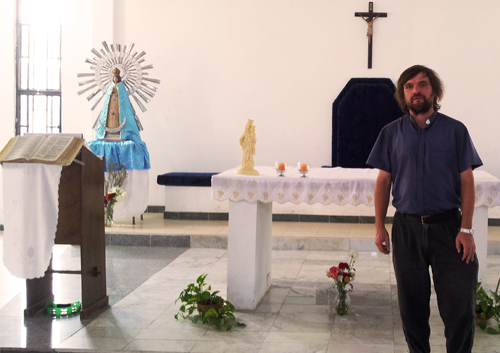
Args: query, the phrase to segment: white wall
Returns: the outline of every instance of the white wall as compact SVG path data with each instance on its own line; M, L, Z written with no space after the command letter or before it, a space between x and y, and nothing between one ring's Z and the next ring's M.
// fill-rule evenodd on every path
M0 76L0 145L0 149L4 147L11 137L15 135L15 104L16 100L15 91L15 0L5 0L0 2L0 48L0 68L2 72ZM0 224L3 224L3 190L0 186ZM3 169L0 167L0 182L1 182Z
M441 112L463 121L468 127L487 170L500 178L500 165L497 161L500 145L496 137L500 124L495 104L500 73L496 59L500 50L496 44L497 22L495 16L500 10L500 2L459 0L454 2L383 0L376 1L374 10L388 12L388 17L377 19L374 25L373 69L367 69L367 25L362 19L354 17L354 12L367 10L367 1L361 0L170 0L115 0L115 39L122 43L134 42L147 52L147 62L156 65L152 75L162 80L158 94L148 106L148 112L142 115L145 128L142 136L148 145L152 159L150 204L162 204L161 195L155 181L157 174L173 171L221 171L240 164L239 139L247 119L255 119L258 140L255 160L258 165L271 164L278 159L293 163L306 160L314 166L329 165L331 157L331 105L336 96L351 77L389 77L395 82L402 71L413 64L424 64L436 70L442 77L446 90Z
M79 97L77 93L84 87L78 86L78 82L83 80L77 78L77 73L85 73L90 72L89 65L85 66L85 59L91 57L93 26L92 27L93 11L92 1L68 1L63 1L62 32L62 76L61 80L62 92L62 132L67 133L83 133L86 140L91 140L95 139L95 135L92 129L93 122L89 108L90 104L85 98L91 93L88 91Z
M151 158L149 205L164 205L163 188L156 184L156 176L167 172L182 171L218 172L239 165L241 158L238 141L248 119L254 119L257 132L256 165L269 165L280 159L292 164L306 160L313 166L329 165L331 158L331 103L351 77L389 77L395 82L402 71L413 64L424 64L436 70L444 81L446 90L441 112L465 122L485 165L484 169L500 178L500 165L497 161L500 149L497 133L500 127L496 106L500 71L497 61L500 51L497 41L497 21L494 15L500 12L500 2L481 0L473 2L462 0L448 1L422 0L418 2L395 0L376 0L374 11L388 12L388 17L377 19L374 25L373 69L367 69L367 25L362 19L354 17L354 12L367 11L368 2L363 0L123 0L71 0L63 40L63 132L83 131L88 141L96 138L90 128L98 112L88 113L88 104L83 96L77 96L77 72L89 72L89 65L84 63L92 47L99 49L103 40L127 45L134 42L138 51L146 50L146 63L155 65L150 76L161 80L157 94L147 106L148 112L139 114L144 126L142 137L147 144ZM14 88L12 75L0 82L3 114L0 118L3 126L13 126L14 112L12 99L2 103ZM0 3L2 45L13 37L4 31L10 25L3 20L14 0L5 0ZM1 50L0 67L12 67L12 57Z

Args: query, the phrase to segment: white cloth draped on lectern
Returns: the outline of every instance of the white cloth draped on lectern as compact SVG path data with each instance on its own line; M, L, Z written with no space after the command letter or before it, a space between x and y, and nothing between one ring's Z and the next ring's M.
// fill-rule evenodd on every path
M62 165L54 165L27 163L3 163L4 230L3 260L6 267L12 275L21 278L30 279L44 276L50 262L58 220L58 194Z

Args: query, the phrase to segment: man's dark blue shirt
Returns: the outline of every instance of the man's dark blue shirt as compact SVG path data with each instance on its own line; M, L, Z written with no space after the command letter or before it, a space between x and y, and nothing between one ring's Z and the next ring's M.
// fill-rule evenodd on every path
M415 122L412 116L408 114L385 126L382 130L367 160L367 165L386 171L392 175L392 184L393 205L399 212L423 215L433 215L461 206L460 191L460 174L472 166L473 169L483 164L473 144L467 129L464 124L443 114L435 112L428 120L424 129L420 128Z

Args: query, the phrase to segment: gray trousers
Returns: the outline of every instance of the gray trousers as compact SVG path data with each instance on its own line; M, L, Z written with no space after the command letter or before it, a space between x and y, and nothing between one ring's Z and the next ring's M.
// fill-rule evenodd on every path
M461 226L461 217L459 213L442 222L433 224L423 224L396 211L392 231L393 259L398 291L398 298L404 333L410 353L427 353L431 351L429 342L430 332L429 326L431 285L429 266L431 267L440 316L444 321L447 353L470 353L473 345L474 334L475 301L478 270L478 263L477 256L468 264L462 260L463 252L458 253L456 249L455 240Z

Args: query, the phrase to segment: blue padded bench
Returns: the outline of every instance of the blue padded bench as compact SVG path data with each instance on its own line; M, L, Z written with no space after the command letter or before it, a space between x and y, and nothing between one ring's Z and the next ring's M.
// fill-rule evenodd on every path
M157 176L157 184L165 186L165 206L164 219L171 219L228 220L228 204L211 199L211 177L219 173L185 173L173 172Z
M157 184L161 185L170 186L181 186L210 187L211 185L211 180L212 176L219 173L188 173L172 172L157 176Z

